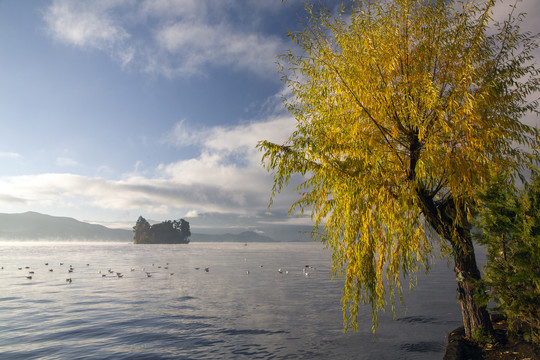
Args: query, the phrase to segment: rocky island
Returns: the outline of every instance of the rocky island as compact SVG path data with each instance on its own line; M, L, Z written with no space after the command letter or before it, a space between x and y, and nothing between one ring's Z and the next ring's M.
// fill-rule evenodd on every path
M156 224L152 225L144 218L140 216L137 221L135 226L133 227L134 235L133 240L135 244L189 244L191 233L189 223L183 219L173 221L169 220Z

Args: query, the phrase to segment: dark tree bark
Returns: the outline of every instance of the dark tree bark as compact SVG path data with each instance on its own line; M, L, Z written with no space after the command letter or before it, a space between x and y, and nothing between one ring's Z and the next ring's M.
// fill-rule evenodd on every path
M475 297L475 293L484 289L479 289L481 277L476 262L473 244L470 235L464 239L460 239L460 244L454 244L454 252L455 270L458 288L458 298L461 308L465 333L466 337L473 338L477 335L485 335L493 333L493 328L486 306L479 306Z
M458 288L458 298L461 308L465 333L467 338L474 338L478 335L488 335L493 333L493 327L486 306L479 305L475 295L481 290L481 276L476 263L474 248L468 224L466 219L463 215L461 221L456 221L458 214L454 199L450 197L444 201L436 202L431 193L419 186L417 194L423 213L429 223L443 239L449 242L453 250L456 277Z

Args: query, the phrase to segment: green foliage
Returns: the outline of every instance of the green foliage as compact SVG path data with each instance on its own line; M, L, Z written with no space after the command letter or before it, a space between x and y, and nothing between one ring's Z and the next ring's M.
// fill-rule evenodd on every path
M170 244L181 243L185 244L189 243L189 238L191 235L189 223L183 219L171 221L170 220L150 226L147 220L140 216L134 228L134 244Z
M482 193L482 199L484 206L479 213L477 220L479 227L483 230L479 237L480 241L487 246L488 254L488 263L485 268L485 281L492 289L491 295L497 302L501 311L508 317L510 331L523 330L533 342L540 344L540 176L535 174L529 184L519 191L500 174Z
M489 177L490 169L511 169L517 172L532 164L538 156L522 149L538 145L538 131L520 121L525 114L536 111L539 104L526 98L540 89L539 71L530 63L536 46L535 37L519 32L519 17L509 16L508 21L498 25L489 20L494 1L456 3L444 0L414 0L356 1L348 12L342 11L336 16L325 10L315 11L313 5L305 7L310 17L303 31L290 35L302 53L289 52L281 57L283 78L292 94L284 103L296 120L296 129L283 145L264 141L259 143L264 165L274 176L272 197L281 191L295 173L302 175L305 180L297 189L299 197L289 211L310 212L315 224L313 235L333 251L334 274L344 275L343 304L345 326L357 327L358 306L363 302L371 304L374 328L377 323L377 312L402 296L402 276L411 275L409 286L415 283L414 274L421 266L428 267L435 240L444 249L467 251L464 239L470 240L468 217L477 200L476 191Z
M147 220L141 216L140 215L134 227L133 226L134 236L134 244L140 244L145 242L149 237L150 233L150 229L151 227Z
M180 219L179 223L178 221L173 222L174 227L179 230L182 235L183 233L184 238L189 238L191 235L190 227L189 222L184 220L185 219Z

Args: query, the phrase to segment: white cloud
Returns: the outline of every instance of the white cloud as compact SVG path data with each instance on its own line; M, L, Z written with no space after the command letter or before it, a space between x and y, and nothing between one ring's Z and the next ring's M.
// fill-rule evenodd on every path
M195 218L199 216L199 214L197 210L190 210L186 213L185 217L190 218Z
M247 70L262 76L275 72L274 58L282 49L283 41L275 37L261 34L228 20L230 13L247 12L261 8L258 4L244 5L229 1L162 0L142 1L122 0L94 1L54 0L44 13L44 21L50 35L61 42L85 49L96 49L105 52L124 66L130 65L147 72L156 73L169 77L203 74L208 66L225 66L240 70ZM255 10L252 15L255 21Z
M116 24L107 13L108 7L98 6L91 7L88 2L59 1L57 0L49 7L45 17L45 21L56 38L68 43L83 47L86 46L101 48L109 46L128 37L127 32L120 26Z
M110 54L115 60L119 60L123 66L127 65L133 58L135 54L134 48L125 44L130 35L114 15L115 8L130 3L126 1L96 1L90 2L59 0L54 0L52 4L48 7L44 15L44 19L48 30L53 37L61 42L83 48L91 48L101 50Z
M198 133L198 143L203 149L198 157L177 162L160 165L152 176L135 173L126 175L123 179L115 180L64 173L58 173L5 177L0 177L0 205L6 208L16 208L23 205L33 209L50 207L59 208L74 208L89 207L97 209L125 211L142 214L158 214L176 217L180 213L193 217L203 212L246 214L257 214L265 211L268 203L271 186L271 176L260 165L261 154L254 148L259 140L264 139L280 142L286 138L296 123L291 118L283 117L227 128L221 127L211 128L203 135ZM74 165L73 160L66 158L58 158L63 165ZM189 133L187 126L185 131Z
M192 129L188 128L187 122L184 118L175 125L173 131L166 136L163 140L163 142L176 146L182 147L184 146L197 145L201 143L205 137L205 134L208 130L204 128L198 129Z
M282 42L278 38L268 37L253 33L247 34L236 31L228 25L215 25L185 22L178 22L157 30L155 37L160 49L158 56L163 56L164 51L169 54L166 58L171 59L169 63L161 63L164 72L168 75L196 73L207 65L228 66L238 69L246 69L261 75L275 71L275 55L279 53Z
M224 150L230 152L244 148L255 148L259 140L266 140L274 142L283 142L295 128L296 122L289 116L276 116L263 121L252 122L229 127L217 126L210 128L203 127L201 128L190 127L185 119L178 122L175 126L173 132L165 137L164 142L177 146L202 145L206 149L210 149L216 151L220 151Z
M266 140L274 142L284 142L295 128L296 124L295 120L288 116L272 118L266 121L249 123L250 124L236 126L231 128L219 127L215 127L207 136L204 142L205 146L210 149L232 151L239 148L254 148L260 140Z
M0 152L0 159L18 159L22 157L19 153L11 152Z
M269 120L231 127L216 127L202 131L197 129L190 131L185 122L181 122L182 131L176 134L197 140L202 149L199 157L172 163L160 165L159 169L163 175L181 186L202 186L214 189L219 192L226 192L231 194L231 201L238 207L248 207L252 204L266 206L271 186L271 178L261 165L261 154L255 149L259 140L267 140L280 143L284 141L293 130L296 123L291 117L277 117ZM183 143L180 139L176 143Z

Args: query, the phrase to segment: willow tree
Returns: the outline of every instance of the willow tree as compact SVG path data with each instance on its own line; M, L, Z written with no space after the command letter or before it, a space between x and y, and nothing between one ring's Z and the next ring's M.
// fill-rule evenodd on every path
M358 307L361 302L371 303L375 327L379 310L401 298L403 278L414 284L414 273L423 267L428 268L436 247L454 259L459 301L467 337L489 333L492 327L486 308L477 301L475 295L481 289L469 224L470 214L478 200L477 189L498 169L513 169L515 174L533 165L539 154L524 149L538 148L538 130L521 122L526 114L537 111L537 101L527 101L540 87L539 72L531 62L536 45L536 37L519 31L520 16L509 15L507 21L495 24L490 17L495 2L458 4L445 0L390 0L378 2L356 2L336 15L306 6L309 16L302 31L290 35L300 51L290 51L281 57L283 78L292 95L284 102L296 120L296 129L283 145L260 141L264 165L274 176L272 198L284 188L294 174L302 174L304 181L297 187L298 199L291 207L290 212L310 212L315 224L313 235L333 251L334 272L344 276L343 305L345 326L357 326Z

